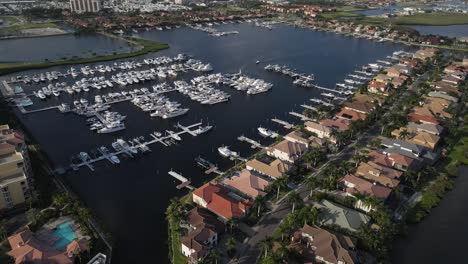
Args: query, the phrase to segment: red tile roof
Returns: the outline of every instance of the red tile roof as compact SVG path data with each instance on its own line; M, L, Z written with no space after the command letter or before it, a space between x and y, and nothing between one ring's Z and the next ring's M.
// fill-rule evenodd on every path
M409 115L408 113L409 121L414 122L423 122L428 123L439 124L439 121L431 117L417 114L413 113L410 113Z

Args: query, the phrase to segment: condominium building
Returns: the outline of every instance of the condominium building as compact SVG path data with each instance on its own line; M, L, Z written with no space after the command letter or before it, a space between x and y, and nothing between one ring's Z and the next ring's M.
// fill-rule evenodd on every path
M99 12L101 9L101 4L100 0L70 0L70 7L72 12L78 13L95 12Z
M29 184L32 174L29 158L23 136L18 132L9 128L7 124L0 126L0 207L0 211L14 207L23 203L29 198Z

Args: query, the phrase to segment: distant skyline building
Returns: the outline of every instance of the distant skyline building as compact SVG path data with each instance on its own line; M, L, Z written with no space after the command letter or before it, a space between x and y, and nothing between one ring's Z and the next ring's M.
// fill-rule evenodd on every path
M101 9L101 5L100 0L70 0L70 7L72 12L79 13L94 12L92 13L99 12Z

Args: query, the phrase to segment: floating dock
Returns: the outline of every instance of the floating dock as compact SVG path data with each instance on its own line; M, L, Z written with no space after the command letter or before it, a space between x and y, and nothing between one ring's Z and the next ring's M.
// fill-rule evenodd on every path
M189 184L192 182L178 173L175 172L171 170L171 171L168 172L168 174L180 181L181 181L181 184L177 185L176 188L178 189L187 188L191 190L192 190L195 188Z
M302 114L295 112L292 111L288 113L290 114L297 117L301 118L302 121L312 121L313 119L306 116Z
M270 120L272 120L272 121L277 123L281 125L287 129L291 129L295 128L295 125L279 119L275 118L274 118Z
M301 107L311 110L318 112L319 110L316 108L312 106L304 104L302 104Z
M337 93L341 93L342 92L337 90L324 87L314 84L311 84L312 87L323 90Z
M243 136L239 136L238 139L240 141L250 143L252 148L260 148L265 149L267 148L259 143L259 142L252 139L246 137L242 135Z
M132 150L136 149L138 147L129 147L115 152L103 153L102 151L98 150L101 154L101 156L94 158L86 160L82 160L82 162L77 164L71 164L71 168L75 170L79 169L80 167L87 166L90 170L94 171L93 163L103 160L107 160L114 164L110 157L113 156L117 156L123 154L125 154L131 157L134 157L134 151L132 154ZM193 136L199 135L189 129L203 125L201 122L199 123L193 124L189 126L178 125L182 130L166 136L158 137L152 134L149 135L154 139L144 142L140 142L140 146L141 145L147 146L156 143L160 143L165 146L170 146L163 141L170 139L173 139L175 135L179 136L187 133Z

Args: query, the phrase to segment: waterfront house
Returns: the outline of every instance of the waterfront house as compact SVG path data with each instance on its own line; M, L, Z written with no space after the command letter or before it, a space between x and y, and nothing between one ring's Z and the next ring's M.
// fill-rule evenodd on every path
M392 191L390 188L376 184L374 184L364 179L351 174L348 174L339 180L338 185L348 195L353 197L357 194L362 194L377 198L382 200L386 200L388 198Z
M349 109L345 108L342 108L340 112L334 115L338 118L347 119L345 120L353 121L360 120L364 120L367 118L367 114Z
M197 263L207 255L212 247L218 244L218 234L224 231L224 225L211 213L205 209L199 207L195 207L186 214L185 225L188 229L187 235L181 237L181 246L182 254L187 257L189 263Z
M397 187L400 181L398 179L402 176L402 172L400 171L389 168L390 167L381 166L371 161L367 162L361 162L355 172L356 176L360 176L372 182L375 182L387 187L392 188Z
M441 98L437 98L431 97L433 98L425 98L424 103L422 106L413 108L415 114L417 114L425 116L437 118L438 117L447 118L451 118L452 116L451 114L445 111L445 109L447 109L451 102L448 100Z
M270 178L276 179L281 177L291 169L292 167L290 164L279 159L274 159L273 161L269 162L262 161L258 159L251 159L253 160L249 160L246 164L246 168L249 170L255 171L267 176L272 177Z
M396 153L389 153L385 154L380 152L374 151L368 153L368 160L377 164L402 171L406 171L410 169L413 169L417 167L417 163L415 159Z
M244 168L242 171L235 174L234 175L224 179L222 183L229 188L239 192L253 199L254 199L258 196L264 196L267 194L265 189L272 183L268 180L259 176L255 175L250 171Z
M458 95L457 97L453 96L441 91L432 91L428 93L428 96L431 97L436 98L440 98L454 102L458 102Z
M387 76L392 77L392 78L395 77L401 77L399 76L403 73L402 72L399 68L394 67L390 67L385 70L387 72Z
M423 60L421 61L425 61L427 59L431 59L436 56L437 52L438 54L438 49L432 48L425 48L419 50L414 53L413 58Z
M368 85L368 91L372 93L380 94L384 94L388 93L388 88L386 83L374 80L372 81L370 81Z
M382 153L397 153L406 156L410 157L426 164L431 165L435 163L439 159L440 155L439 151L431 151L430 149L412 142L402 141L404 140L396 139L382 138Z
M302 144L307 148L308 148L311 140L309 136L304 133L298 130L294 130L286 135L284 138L285 139L291 142L295 143Z
M214 183L209 182L200 187L192 192L192 198L193 202L204 208L206 208L220 217L225 221L226 221L232 218L240 218L244 217L250 208L252 204L251 200L244 199L234 194L228 189L220 184Z
M332 129L329 127L320 123L313 121L308 121L304 124L306 130L315 134L318 138L325 139L330 139L332 142L335 141L332 136Z
M302 144L293 142L286 140L284 140L280 142L267 149L267 154L271 156L282 160L288 162L293 163L295 162L303 155L307 148Z
M370 218L367 214L361 213L357 211L334 203L327 200L323 200L313 205L318 208L319 208L322 216L321 225L335 225L341 228L350 232L357 232L361 226L365 225L369 222Z
M348 236L305 224L305 225L293 234L292 242L302 244L310 253L315 259L316 263L341 264L352 264L359 263L358 255L356 251L356 239L352 238Z
M351 121L347 119L342 118L338 118L334 117L336 118L330 118L324 119L319 121L320 123L321 124L329 127L335 130L344 131L348 130L351 123Z
M427 148L431 150L432 151L434 151L438 145L439 140L440 142L440 137L436 135L422 131L419 131L415 133L416 134L407 140L416 144Z

